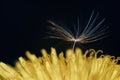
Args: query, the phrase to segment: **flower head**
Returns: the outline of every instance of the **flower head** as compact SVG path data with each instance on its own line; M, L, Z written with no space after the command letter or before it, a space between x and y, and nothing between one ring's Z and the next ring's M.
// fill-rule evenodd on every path
M51 52L49 55L45 49L42 49L41 51L43 56L41 57L36 57L35 54L31 54L31 53L27 51L26 54L26 55L28 59L22 58L24 57L19 57L19 60L16 62L15 67L13 67L9 65L2 62L0 64L0 80L120 80L120 65L118 64L117 63L119 59L119 56L116 60L114 57L115 56L106 55L102 55L98 56L99 53L104 53L100 50L96 51L93 49L86 50L84 54L80 48L76 48L74 52L72 49L68 49L66 52L65 57L62 51L58 56L55 49L53 48L51 48Z

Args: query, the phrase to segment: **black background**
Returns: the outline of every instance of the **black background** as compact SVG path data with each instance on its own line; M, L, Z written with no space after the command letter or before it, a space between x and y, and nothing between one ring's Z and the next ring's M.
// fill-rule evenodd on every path
M58 52L62 50L63 51L67 48L71 48L72 43L67 42L59 40L49 39L43 39L45 38L47 29L46 28L48 24L46 20L53 19L64 23L68 22L67 24L70 22L74 22L78 15L84 17L89 15L94 10L100 13L100 18L106 18L105 25L109 26L109 32L110 32L108 37L102 40L93 43L81 45L82 44L77 44L78 47L82 47L84 49L94 48L95 50L101 49L107 54L113 55L116 56L120 56L119 48L120 42L120 35L119 37L120 30L119 32L120 26L120 2L116 0L91 0L67 1L62 1L55 0L57 1L38 0L40 1L34 0L3 0L3 6L2 14L0 17L1 21L0 22L0 61L2 61L6 63L13 64L16 59L20 56L25 56L24 54L27 49L33 53L36 53L36 55L40 55L40 51L42 48L46 48L49 52L51 46L52 47L56 47Z

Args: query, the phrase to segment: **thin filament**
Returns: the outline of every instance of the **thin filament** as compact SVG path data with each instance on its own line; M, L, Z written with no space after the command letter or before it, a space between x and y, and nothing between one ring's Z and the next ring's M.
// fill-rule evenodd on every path
M76 43L76 41L73 42L72 50L74 51Z

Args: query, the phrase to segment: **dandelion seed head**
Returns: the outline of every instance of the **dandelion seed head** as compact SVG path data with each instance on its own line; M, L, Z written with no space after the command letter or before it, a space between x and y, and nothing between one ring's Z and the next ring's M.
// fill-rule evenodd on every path
M76 27L74 26L73 26L75 31L72 30L68 28L67 29L62 26L61 26L57 24L52 21L49 20L48 22L52 25L50 26L51 30L49 38L50 36L50 38L59 39L66 41L74 42L73 46L74 48L76 43L80 43L84 44L94 42L102 39L106 37L106 35L105 35L107 32L108 27L103 25L103 23L105 20L106 19L102 19L102 20L98 22L97 20L99 15L99 13L95 14L94 10L93 12L92 12L87 24L85 25L83 30L80 30L80 24L83 24L79 22L79 19L78 19ZM74 33L75 32L75 35Z

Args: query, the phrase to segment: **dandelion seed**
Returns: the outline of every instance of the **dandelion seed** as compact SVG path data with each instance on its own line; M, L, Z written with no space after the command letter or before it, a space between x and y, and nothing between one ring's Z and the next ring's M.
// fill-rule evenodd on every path
M50 27L52 31L51 30L50 35L49 37L51 38L60 39L65 41L69 41L73 42L73 50L77 42L78 43L84 44L94 42L102 39L107 36L105 36L106 32L105 31L109 28L105 26L102 26L103 23L105 19L103 19L99 22L97 24L97 21L99 14L98 12L95 16L94 12L95 11L93 11L89 19L87 24L86 24L84 28L80 33L80 28L78 27L80 27L79 23L80 25L79 18L77 22L77 27L75 27L76 33L75 31L75 36L73 32L72 34L72 30L63 28L62 26L58 25L55 23L49 20L48 22L53 26Z

